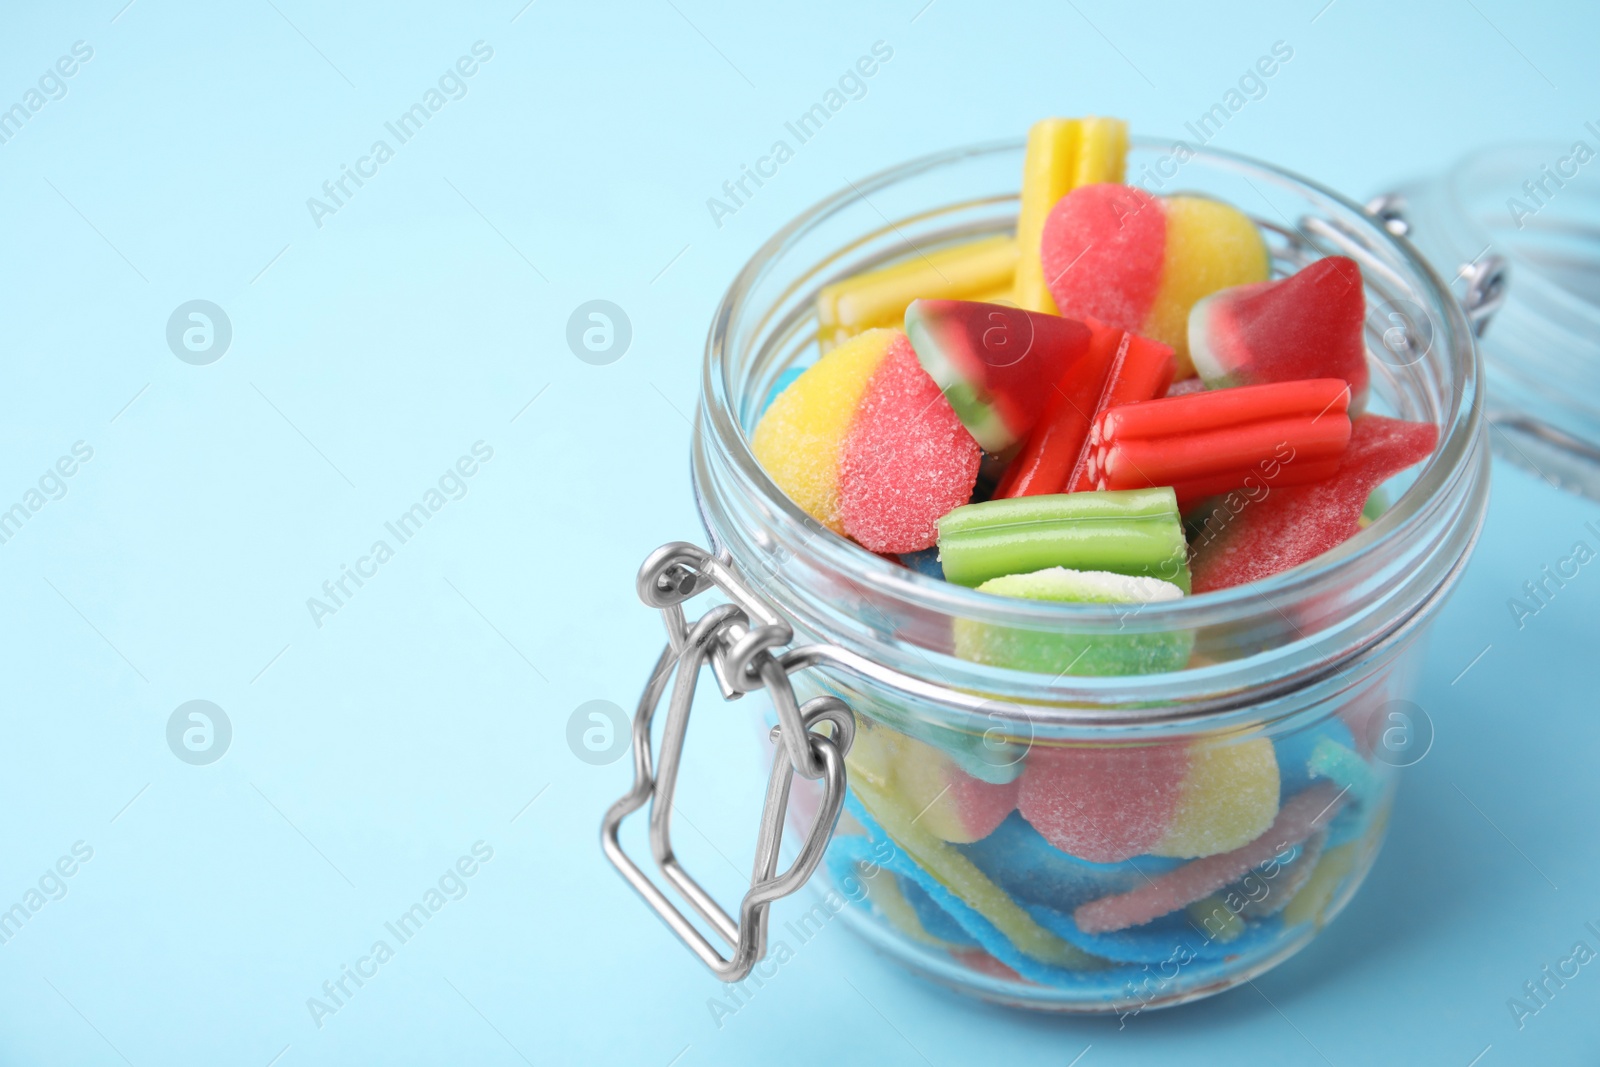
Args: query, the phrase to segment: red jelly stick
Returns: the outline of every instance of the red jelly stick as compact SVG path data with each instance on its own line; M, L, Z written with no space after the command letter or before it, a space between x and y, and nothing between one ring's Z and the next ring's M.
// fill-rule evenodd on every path
M1350 420L1342 414L1317 421L1304 417L1262 421L1213 430L1153 438L1125 437L1100 446L1097 456L1099 469L1098 489L1121 489L1174 485L1179 481L1217 476L1235 471L1247 472L1277 456L1293 455L1294 461L1337 459L1344 451L1350 435Z
M1088 351L1065 371L1055 388L1048 406L1019 452L1008 465L993 496L998 499L1058 493L1066 483L1084 447L1110 365L1118 351L1123 332L1090 321L1091 339Z
M1250 475L1277 485L1301 485L1332 475L1349 442L1351 427L1347 412L1351 391L1341 379L1323 379L1227 389L1131 404L1108 411L1097 420L1089 439L1096 449L1091 471L1097 489L1125 489L1169 485L1179 490L1180 507L1208 495L1245 486Z
M1350 388L1342 379L1324 378L1213 390L1131 404L1106 413L1096 426L1098 442L1126 436L1151 437L1215 429L1244 422L1299 416L1313 418L1329 414L1345 414L1349 408Z
M1108 373L1105 387L1099 398L1095 414L1096 423L1109 409L1163 396L1170 385L1175 372L1173 349L1163 344L1128 332L1123 338ZM1095 488L1095 477L1089 468L1095 453L1095 441L1086 441L1071 475L1060 492L1090 491Z

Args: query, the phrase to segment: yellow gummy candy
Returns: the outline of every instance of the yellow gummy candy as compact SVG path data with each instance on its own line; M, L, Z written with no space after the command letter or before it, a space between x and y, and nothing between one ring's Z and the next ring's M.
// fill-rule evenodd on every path
M1014 282L1014 300L1020 308L1052 314L1059 312L1048 290L1040 261L1040 244L1045 220L1059 198L1082 184L1123 181L1127 148L1127 125L1119 119L1090 117L1082 119L1049 118L1035 123L1029 132L1024 162L1017 234L1019 252Z
M1174 348L1179 381L1194 374L1188 351L1188 316L1193 305L1203 297L1223 288L1267 280L1270 264L1265 244L1252 221L1230 205L1199 197L1177 196L1164 200L1166 223L1165 251L1160 286L1141 333Z
M773 481L804 511L839 534L844 534L839 508L838 465L843 445L869 381L899 332L892 330L869 330L823 356L792 383L770 405L750 438L753 452Z
M916 824L916 812L907 811L899 802L857 778L850 786L893 841L930 875L987 919L1024 954L1042 962L1074 969L1098 968L1102 962L1046 930L957 850Z
M1191 746L1189 768L1180 787L1179 797L1165 836L1150 851L1155 855L1183 858L1196 858L1233 850L1253 841L1270 827L1277 814L1280 789L1278 766L1272 742L1263 736L1244 740L1222 740L1199 742Z
M907 305L917 299L982 299L993 291L1009 293L1017 259L1017 244L1013 237L1003 235L969 242L913 256L900 263L824 286L817 296L818 340L824 352L868 329L901 325Z

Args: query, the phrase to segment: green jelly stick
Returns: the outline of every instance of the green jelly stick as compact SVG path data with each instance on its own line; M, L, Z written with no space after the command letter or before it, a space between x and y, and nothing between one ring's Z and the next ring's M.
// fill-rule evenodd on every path
M1187 550L1174 491L1169 487L1032 496L989 501L955 508L939 521L939 556L946 580L972 587L996 577L1033 572L1053 567L1151 577L1174 583L1187 595L1191 589Z

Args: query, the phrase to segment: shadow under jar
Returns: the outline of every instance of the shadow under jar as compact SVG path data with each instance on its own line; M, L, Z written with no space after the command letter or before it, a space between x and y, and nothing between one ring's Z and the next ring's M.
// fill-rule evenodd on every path
M1383 838L1398 766L1416 761L1431 736L1424 713L1405 701L1425 630L1465 566L1484 516L1489 482L1476 352L1466 314L1415 250L1345 198L1269 165L1210 150L1179 161L1166 142L1134 139L1127 174L1152 192L1204 194L1237 205L1258 222L1280 277L1326 254L1349 254L1361 264L1367 290L1372 391L1367 410L1438 425L1440 442L1427 463L1384 486L1390 507L1356 537L1308 564L1249 585L1137 608L1028 601L988 595L899 567L826 530L791 503L761 469L747 440L779 374L816 359L814 295L827 282L1014 226L1022 142L977 146L915 160L858 183L789 223L752 258L728 291L711 327L693 450L693 486L715 553L815 650L789 676L799 698L839 697L856 716L843 810L818 871L824 896L800 924L837 912L882 952L950 987L1008 1005L1057 1011L1128 1012L1194 1000L1241 983L1300 950L1337 914L1367 874ZM1178 643L1189 651L1184 668L1154 675L1091 677L993 667L962 657L974 633L1062 649L1061 669L1086 642ZM1382 344L1383 306L1398 300L1423 309L1432 331L1428 345ZM787 814L803 834L827 790L801 779Z

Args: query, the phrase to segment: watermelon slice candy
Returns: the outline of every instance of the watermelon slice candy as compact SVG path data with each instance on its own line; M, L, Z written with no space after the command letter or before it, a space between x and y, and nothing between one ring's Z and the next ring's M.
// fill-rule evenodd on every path
M1364 340L1365 302L1359 265L1347 257L1330 255L1282 279L1224 289L1198 301L1189 313L1189 355L1209 388L1320 378L1341 378L1350 384L1353 410L1359 412L1369 381Z
M953 300L915 300L906 308L905 331L921 365L938 385L964 425L987 453L1001 453L1021 439L1041 417L1063 372L1089 350L1090 330L1079 321L998 304Z

